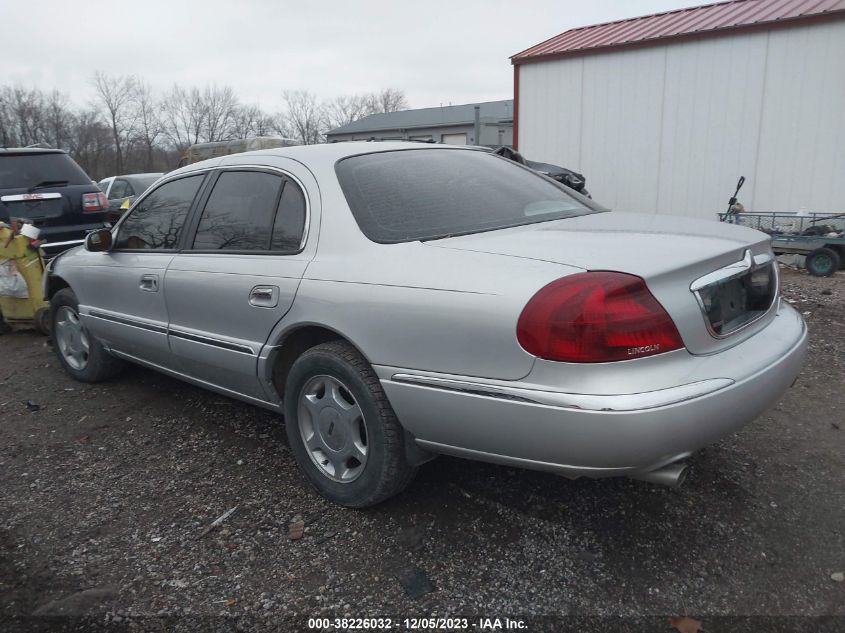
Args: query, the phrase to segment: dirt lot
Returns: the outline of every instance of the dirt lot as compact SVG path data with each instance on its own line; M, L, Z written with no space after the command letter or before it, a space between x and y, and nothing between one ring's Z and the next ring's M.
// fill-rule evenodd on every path
M305 630L308 617L389 616L405 630L404 617L466 615L478 630L478 617L526 617L528 630L609 629L627 620L597 619L593 616L654 616L638 621L645 630L666 631L669 616L690 614L704 621L705 631L727 630L741 621L717 616L755 616L741 630L845 630L845 584L830 577L845 568L845 272L826 280L784 270L784 295L805 314L811 333L811 356L797 383L774 408L739 433L693 456L689 481L677 491L628 480L570 481L554 476L447 458L426 465L405 494L373 510L352 511L330 505L305 486L282 438L279 417L136 367L114 382L91 386L77 383L63 373L43 337L30 332L0 336L0 630L109 627L130 630ZM290 541L287 527L300 517L306 523L304 538ZM200 536L213 519L238 506L222 525ZM585 618L544 621L547 615Z

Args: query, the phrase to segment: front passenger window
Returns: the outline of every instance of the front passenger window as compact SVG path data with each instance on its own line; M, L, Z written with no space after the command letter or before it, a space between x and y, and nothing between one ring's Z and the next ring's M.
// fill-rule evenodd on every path
M195 175L167 182L156 189L142 200L119 226L115 244L115 249L174 249L178 247L179 240L189 209L205 175Z

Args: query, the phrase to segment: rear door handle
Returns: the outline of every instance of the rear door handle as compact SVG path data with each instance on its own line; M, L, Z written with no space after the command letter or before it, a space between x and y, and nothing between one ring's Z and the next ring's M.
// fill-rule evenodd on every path
M144 291L153 292L158 292L158 275L146 274L141 276L140 283L140 289Z
M279 296L279 288L276 286L256 286L251 290L249 298L249 304L256 307L272 308L278 306Z

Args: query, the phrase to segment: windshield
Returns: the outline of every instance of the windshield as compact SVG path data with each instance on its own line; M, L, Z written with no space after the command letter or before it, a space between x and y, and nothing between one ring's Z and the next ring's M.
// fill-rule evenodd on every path
M92 184L85 172L65 153L46 153L44 154L22 154L0 155L0 188L30 188L41 183L50 182L72 185Z
M513 162L486 152L442 149L425 149L382 152L349 157L338 162L336 172L345 197L362 232L373 241L387 243L434 239L583 215L604 210L565 188Z

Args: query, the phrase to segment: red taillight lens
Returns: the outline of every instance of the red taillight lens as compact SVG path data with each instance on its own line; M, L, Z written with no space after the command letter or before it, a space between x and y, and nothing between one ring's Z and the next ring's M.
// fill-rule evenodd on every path
M550 283L535 294L522 311L517 326L517 337L523 348L531 354L548 360L574 362L604 362L639 358L682 348L683 342L670 316L650 292L641 278L633 275L615 272L587 272L572 275Z
M96 193L86 193L82 195L82 208L83 212L95 212L105 210L108 206L108 201L104 193L100 192Z

